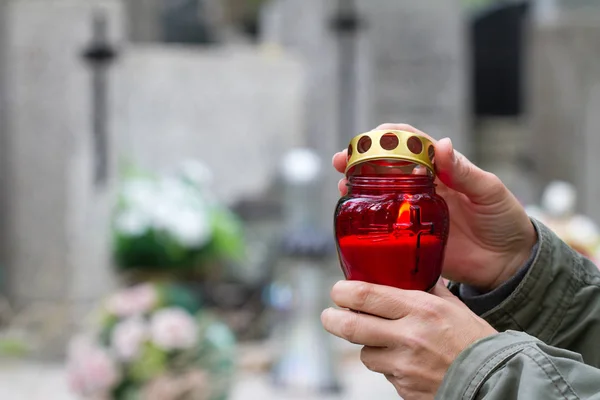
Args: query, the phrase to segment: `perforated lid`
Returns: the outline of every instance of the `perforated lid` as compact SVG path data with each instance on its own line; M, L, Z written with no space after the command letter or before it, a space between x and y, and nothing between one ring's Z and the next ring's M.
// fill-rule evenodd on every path
M348 148L348 161L346 173L353 167L363 162L374 160L401 160L410 161L425 166L435 176L434 162L435 150L433 142L426 137L410 132L395 130L379 130L368 132L358 135L352 139Z

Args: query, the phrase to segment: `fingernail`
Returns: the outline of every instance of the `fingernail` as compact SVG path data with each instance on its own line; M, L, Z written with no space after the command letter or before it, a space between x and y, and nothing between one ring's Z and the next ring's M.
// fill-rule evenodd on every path
M451 155L451 161L454 163L456 160L456 156L452 141L449 137L448 140L450 144L451 148L451 152L450 157Z

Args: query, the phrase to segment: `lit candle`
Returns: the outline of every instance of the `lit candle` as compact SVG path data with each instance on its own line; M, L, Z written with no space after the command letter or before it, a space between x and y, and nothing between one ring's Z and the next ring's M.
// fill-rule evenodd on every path
M411 290L429 290L435 285L441 274L445 247L449 231L449 215L446 203L435 191L433 159L435 153L433 145L428 139L409 132L395 131L372 131L355 137L349 145L347 173L349 192L338 203L334 219L336 240L341 267L347 279L363 281Z

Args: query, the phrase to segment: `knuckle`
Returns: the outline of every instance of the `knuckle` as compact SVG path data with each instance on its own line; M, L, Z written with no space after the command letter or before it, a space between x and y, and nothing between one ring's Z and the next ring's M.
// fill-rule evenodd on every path
M393 378L398 379L399 379L403 378L407 376L407 368L405 364L403 363L397 363L394 367L390 374Z
M377 369L373 356L372 351L365 347L363 347L360 354L360 359L363 364L368 369L374 372L381 372L377 370Z
M402 342L404 346L414 352L423 347L423 335L419 332L415 330L407 331L403 334Z
M358 327L358 316L353 313L346 316L342 321L340 327L340 333L343 338L351 342L354 340Z
M445 314L446 310L445 309L445 305L440 302L436 301L426 301L421 306L421 315L427 319L434 320L438 320L442 319Z
M372 295L373 289L372 285L367 283L361 282L356 285L355 292L355 300L356 304L354 304L356 308L360 309L367 305Z
M502 190L504 187L504 185L502 181L496 174L488 172L485 173L488 175L490 190L494 192L498 192Z

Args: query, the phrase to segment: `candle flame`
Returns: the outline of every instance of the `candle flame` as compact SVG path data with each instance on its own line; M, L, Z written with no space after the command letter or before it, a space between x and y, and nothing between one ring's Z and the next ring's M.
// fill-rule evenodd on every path
M400 207L397 220L397 223L404 224L410 224L411 222L410 209L411 206L409 202L405 201L403 201Z

